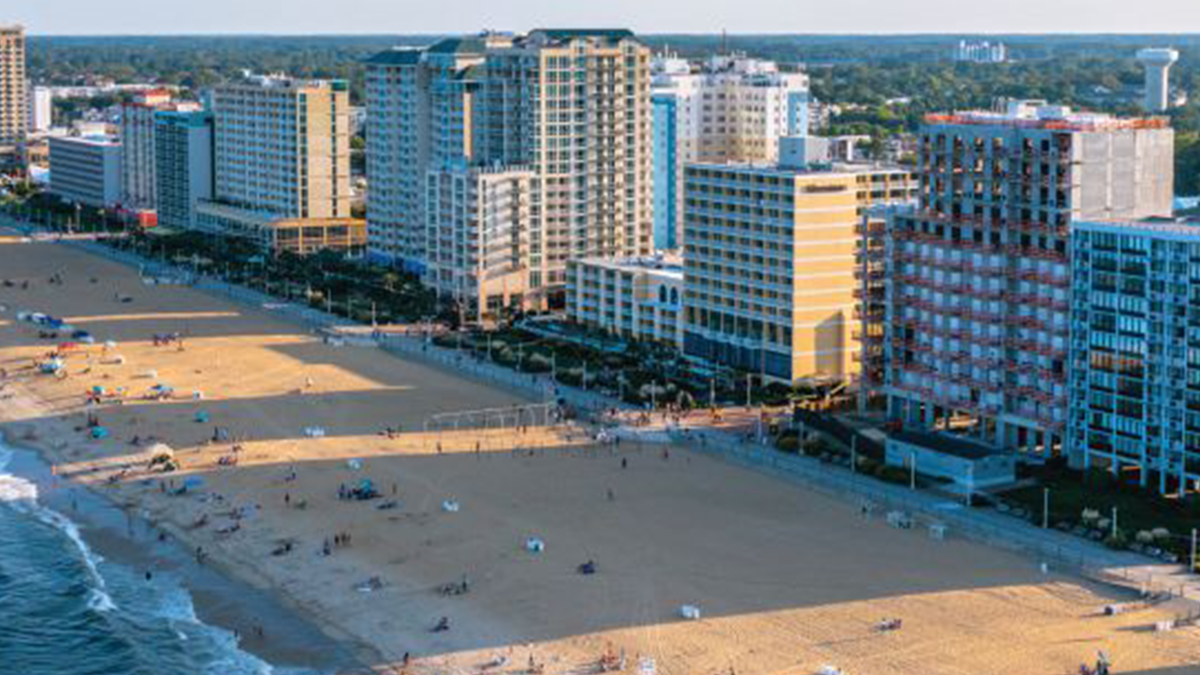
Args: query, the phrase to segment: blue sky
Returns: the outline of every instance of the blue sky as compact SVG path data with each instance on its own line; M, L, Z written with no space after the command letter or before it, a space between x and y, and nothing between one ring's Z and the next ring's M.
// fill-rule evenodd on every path
M539 26L621 26L641 32L718 32L723 28L735 33L1083 32L1200 32L1200 0L1151 0L1145 4L1128 0L442 0L179 0L12 0L0 13L0 22L21 22L34 34L255 33L387 33L474 32L480 29L521 30Z

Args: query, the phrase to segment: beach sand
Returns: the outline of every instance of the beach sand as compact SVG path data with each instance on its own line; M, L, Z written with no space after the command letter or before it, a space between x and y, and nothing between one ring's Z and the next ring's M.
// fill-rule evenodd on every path
M1200 630L1154 633L1154 622L1184 610L1167 604L1102 618L1102 605L1129 596L1065 575L1040 573L1036 561L953 537L943 542L860 516L857 507L675 447L665 459L661 447L624 442L618 451L590 446L585 431L571 428L423 433L423 423L433 413L527 403L517 395L369 348L329 345L303 328L189 288L143 286L135 272L61 245L0 243L0 278L31 279L30 289L0 287L0 364L11 376L0 414L13 441L39 446L65 479L87 484L206 551L205 563L276 593L383 672L411 655L410 672L471 672L504 656L508 663L491 672L526 672L530 656L549 673L591 672L605 650L627 655L626 672L636 672L638 657L653 658L657 672L672 675L814 673L828 663L851 675L1056 675L1073 671L1104 649L1121 672L1200 672ZM15 317L17 309L48 312L119 346L103 355L100 343L68 358L65 381L16 370L54 345ZM102 403L93 410L110 435L102 440L87 439L84 394L94 386L127 390L125 404ZM164 475L145 473L151 439L174 447L182 471ZM338 499L339 486L353 487L368 477L383 496L364 502ZM242 445L236 466L219 466L234 442L211 442L216 426ZM176 397L161 402L140 399L158 382L173 386ZM471 582L466 595L444 597L437 588L465 577ZM151 335L181 332L184 348L152 345ZM903 618L903 629L882 634L875 627L882 618ZM701 609L702 621L682 621L677 612L686 603ZM188 477L204 483L183 496L168 494ZM529 536L546 541L541 554L523 550ZM595 560L600 572L583 577L575 567ZM375 576L381 585L368 593L355 588ZM443 615L452 630L430 632ZM307 437L305 427L321 427L325 437ZM443 511L445 500L458 501L458 512ZM46 281L57 270L64 276L61 286ZM401 428L392 439L380 434L387 426ZM350 544L332 545L343 532Z

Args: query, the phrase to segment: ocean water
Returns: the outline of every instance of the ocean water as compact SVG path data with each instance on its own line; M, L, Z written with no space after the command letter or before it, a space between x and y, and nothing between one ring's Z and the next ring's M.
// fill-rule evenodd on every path
M189 593L168 574L157 574L147 580L142 572L104 559L89 548L74 521L39 502L37 484L6 472L14 452L0 441L0 673L19 675L273 675L272 666L239 649L233 633L198 621Z

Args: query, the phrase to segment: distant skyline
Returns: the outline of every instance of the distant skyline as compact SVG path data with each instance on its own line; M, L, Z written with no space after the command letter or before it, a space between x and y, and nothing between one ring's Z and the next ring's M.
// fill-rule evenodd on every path
M405 0L192 0L185 2L166 0L36 0L0 9L0 23L22 23L32 35L253 33L260 34L392 34L476 32L483 28L518 31L544 26L586 26L627 27L642 33L779 33L1160 33L1200 32L1200 3L1195 0L1156 0L1145 5L1124 0L994 0L990 2L964 2L960 0L809 0L693 0L671 2L638 0L599 0L584 3L555 0L454 0L440 3Z

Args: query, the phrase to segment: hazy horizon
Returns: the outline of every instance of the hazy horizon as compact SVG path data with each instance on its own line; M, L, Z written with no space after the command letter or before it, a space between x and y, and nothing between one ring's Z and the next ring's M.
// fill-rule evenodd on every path
M1192 0L1160 0L1152 10L1116 0L1011 0L987 4L967 4L954 0L845 0L840 3L807 4L786 0L745 0L735 3L718 0L692 0L685 5L620 0L578 6L547 0L459 0L451 9L383 0L344 0L338 4L313 0L208 0L204 3L133 0L45 0L21 6L15 13L0 15L0 23L20 23L33 35L57 36L186 35L401 35L474 33L484 28L518 31L544 26L587 26L626 27L645 34L709 34L724 31L741 35L1045 35L1189 35L1200 31L1200 4Z

